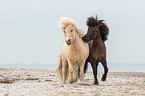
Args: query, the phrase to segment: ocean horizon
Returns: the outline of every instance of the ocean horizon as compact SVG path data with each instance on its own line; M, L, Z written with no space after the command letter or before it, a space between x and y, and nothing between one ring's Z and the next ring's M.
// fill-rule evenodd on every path
M109 72L141 72L145 73L145 64L119 64L115 63L117 64L108 64ZM38 64L32 63L34 64L0 64L0 68L15 68L22 69L20 68L29 69L38 69L51 70L55 70L57 68L58 64ZM99 64L98 69L99 72L103 72L104 70L102 64ZM89 67L88 65L88 71L92 71L91 65L89 64L88 63Z

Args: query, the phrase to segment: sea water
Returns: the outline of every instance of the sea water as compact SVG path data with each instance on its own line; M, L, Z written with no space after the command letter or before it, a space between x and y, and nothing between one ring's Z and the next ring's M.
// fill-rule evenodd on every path
M117 64L108 64L109 72L144 72L145 74L145 64L119 64L115 63ZM55 70L57 68L58 64L38 64L32 63L34 64L0 64L0 68L17 68L22 69L20 68L29 69L40 69L51 70ZM99 64L98 69L99 73L100 72L104 71L102 64ZM88 65L88 71L92 71L91 65L89 64L88 63L89 67Z

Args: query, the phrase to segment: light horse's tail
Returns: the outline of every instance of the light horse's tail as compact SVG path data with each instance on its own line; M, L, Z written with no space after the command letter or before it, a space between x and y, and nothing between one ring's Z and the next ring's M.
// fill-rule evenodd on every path
M62 77L63 79L62 74L62 54L60 54L59 59L59 64L55 72L54 73L58 72L57 73L58 78L59 77L61 81L63 80ZM65 80L67 80L69 74L68 73L68 63L65 70L66 70L65 76Z
M58 77L62 78L62 54L60 54L59 57L59 64L56 70L54 73L56 73L57 72L58 74L59 72Z

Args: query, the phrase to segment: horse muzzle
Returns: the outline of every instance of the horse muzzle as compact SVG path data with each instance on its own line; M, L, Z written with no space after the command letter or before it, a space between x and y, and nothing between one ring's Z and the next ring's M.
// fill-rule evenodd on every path
M70 38L67 42L66 40L67 45L71 45L71 41Z
M82 40L87 43L89 41L84 37L83 36Z

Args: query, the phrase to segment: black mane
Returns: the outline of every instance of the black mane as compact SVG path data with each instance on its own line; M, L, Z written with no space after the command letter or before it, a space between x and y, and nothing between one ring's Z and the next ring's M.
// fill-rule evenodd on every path
M106 41L109 34L109 30L108 26L104 23L102 22L105 20L101 20L97 19L97 15L96 18L96 19L92 16L88 18L87 22L87 26L92 27L96 27L101 24L101 26L99 27L101 35L103 41Z
M88 18L87 22L87 26L92 27L96 27L98 23L98 22L95 18L91 16L91 17Z

